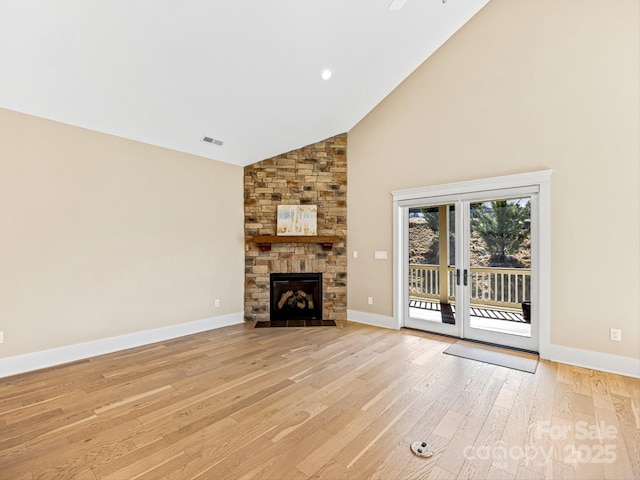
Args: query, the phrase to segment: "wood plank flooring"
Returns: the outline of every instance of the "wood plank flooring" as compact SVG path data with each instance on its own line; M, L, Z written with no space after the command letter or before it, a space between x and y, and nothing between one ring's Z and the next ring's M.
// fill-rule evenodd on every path
M277 328L254 329L252 324L234 326L0 380L0 479L117 479L293 479L545 479L640 479L640 380L544 361L534 375L441 353L455 340L410 330L394 331L345 322L336 327ZM429 459L419 458L410 453L410 443L427 440L436 454Z

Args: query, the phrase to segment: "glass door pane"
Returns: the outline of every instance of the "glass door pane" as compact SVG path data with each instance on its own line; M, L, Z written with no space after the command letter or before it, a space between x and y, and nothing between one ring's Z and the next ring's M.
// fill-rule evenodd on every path
M506 188L474 190L399 201L394 216L396 237L403 247L395 252L401 260L394 281L394 310L401 326L532 351L539 351L539 316L547 319L548 305L540 303L541 294L540 273L541 252L539 220L539 185L533 184Z
M404 322L404 326L441 333L458 334L460 327L457 323L455 272L455 205L422 206L409 208L408 229L408 290L409 294L408 317Z
M535 349L536 342L532 339L531 310L532 240L531 222L532 196L485 201L468 202L469 221L468 238L468 278L465 295L468 300L465 322L465 337L514 347Z

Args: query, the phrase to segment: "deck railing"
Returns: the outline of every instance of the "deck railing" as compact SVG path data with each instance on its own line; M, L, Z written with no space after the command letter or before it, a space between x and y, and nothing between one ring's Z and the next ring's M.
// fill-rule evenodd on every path
M470 289L470 301L472 305L482 305L495 306L510 309L520 309L520 304L524 301L530 301L531 275L531 269L517 268L471 267L469 281ZM411 298L438 300L440 296L439 265L426 265L410 264L409 269L409 294ZM450 301L454 301L455 283L455 271L454 267L448 267L447 296Z

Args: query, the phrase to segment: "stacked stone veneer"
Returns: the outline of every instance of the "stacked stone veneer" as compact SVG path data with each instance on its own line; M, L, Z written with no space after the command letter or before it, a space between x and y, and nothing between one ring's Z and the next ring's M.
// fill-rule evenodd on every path
M306 147L244 167L245 223L245 320L269 321L269 287L270 273L314 273L319 272L323 274L323 319L346 320L346 283L347 271L346 244L346 212L347 167L346 158L347 135L343 134ZM323 251L320 244L274 243L270 252L262 252L252 241L253 235L276 235L277 205L317 205L317 235L335 235L344 240L334 245L332 251Z

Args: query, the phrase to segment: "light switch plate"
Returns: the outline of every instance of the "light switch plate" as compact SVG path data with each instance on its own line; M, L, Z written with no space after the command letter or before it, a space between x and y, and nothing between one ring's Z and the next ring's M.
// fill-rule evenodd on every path
M374 254L374 258L377 259L387 259L387 251L375 251Z

